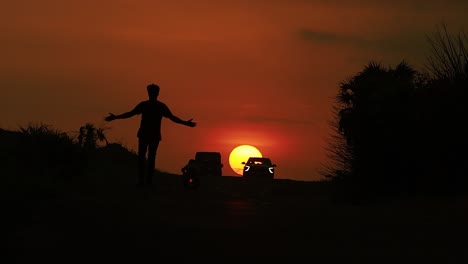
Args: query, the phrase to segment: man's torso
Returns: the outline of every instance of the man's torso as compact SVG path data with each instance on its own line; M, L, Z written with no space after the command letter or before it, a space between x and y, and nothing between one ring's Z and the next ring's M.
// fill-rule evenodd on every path
M137 114L141 114L140 128L139 128L137 136L142 139L153 141L161 141L161 123L163 117L169 117L171 113L168 108L165 104L159 101L155 100L148 100L140 103L136 106L135 110Z

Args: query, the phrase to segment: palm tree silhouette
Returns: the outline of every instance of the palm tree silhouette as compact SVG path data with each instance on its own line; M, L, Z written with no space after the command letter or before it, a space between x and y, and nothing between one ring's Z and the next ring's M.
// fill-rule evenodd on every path
M104 141L107 145L109 144L107 139L103 131L109 128L97 128L94 124L90 123L86 123L85 125L81 126L79 130L78 141L79 145L85 149L90 150L96 149L98 146L98 142L100 142Z
M104 130L108 129L106 128L99 128L96 130L96 134L97 140L102 142L103 141L106 143L106 147L109 143L104 133Z
M344 140L344 144L338 141L334 141L336 149L332 150L335 159L341 160L341 165L346 167L334 170L336 177L343 177L344 172L354 177L369 177L377 172L386 171L392 162L398 163L395 156L400 156L400 151L405 148L404 144L407 140L408 114L410 107L410 99L414 90L417 72L407 62L403 61L395 67L384 67L379 63L371 61L363 70L353 77L341 83L336 98L337 107L336 112L336 131Z
M349 179L358 186L376 190L391 190L395 187L402 191L411 190L438 191L442 188L468 188L467 168L466 164L468 143L466 135L468 131L466 124L467 109L466 105L468 74L468 53L467 48L468 40L464 32L457 35L449 35L444 24L442 30L438 29L433 35L428 38L431 49L426 66L426 72L420 72L404 61L394 67L384 67L379 63L371 62L360 72L340 84L334 107L335 118L331 123L334 129L331 140L331 146L328 150L333 166L326 169L324 176L334 179Z

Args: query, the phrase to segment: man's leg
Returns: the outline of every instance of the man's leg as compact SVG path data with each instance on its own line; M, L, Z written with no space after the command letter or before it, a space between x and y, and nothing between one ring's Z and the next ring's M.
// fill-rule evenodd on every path
M146 142L144 140L140 139L139 138L138 145L138 184L140 184L140 185L144 184L144 177L146 166L146 155L148 146Z
M149 144L148 151L148 162L147 181L150 185L152 183L153 175L154 175L155 167L156 155L159 144L159 141L154 143Z

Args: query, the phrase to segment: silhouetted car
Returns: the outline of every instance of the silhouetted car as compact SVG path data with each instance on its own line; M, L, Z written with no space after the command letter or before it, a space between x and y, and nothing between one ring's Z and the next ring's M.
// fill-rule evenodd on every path
M222 176L222 171L223 165L221 162L221 156L220 152L196 152L195 159L195 163L196 161L198 168L199 166L199 172L201 176Z
M244 165L243 173L243 177L250 178L260 178L273 179L274 177L276 164L272 164L270 158L258 157L251 157L246 161L248 162L242 162Z

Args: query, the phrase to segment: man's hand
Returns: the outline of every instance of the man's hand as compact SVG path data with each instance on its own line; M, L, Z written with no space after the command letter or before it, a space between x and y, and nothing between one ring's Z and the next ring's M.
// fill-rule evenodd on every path
M196 125L196 123L192 121L194 119L188 119L190 120L186 121L186 125L191 127L195 127Z
M105 119L104 120L108 122L116 119L116 116L114 114L110 113L109 112L109 116L105 117Z

